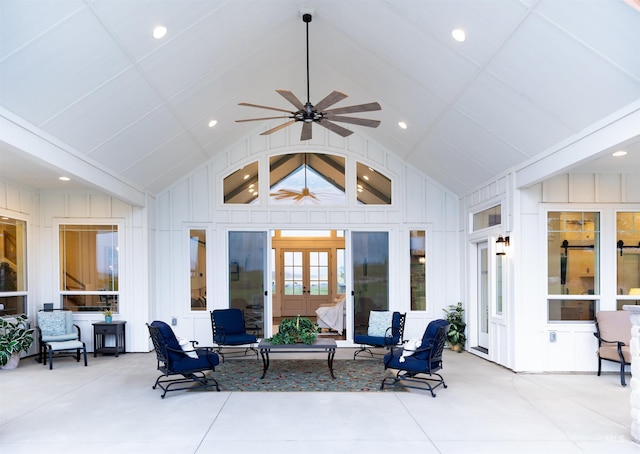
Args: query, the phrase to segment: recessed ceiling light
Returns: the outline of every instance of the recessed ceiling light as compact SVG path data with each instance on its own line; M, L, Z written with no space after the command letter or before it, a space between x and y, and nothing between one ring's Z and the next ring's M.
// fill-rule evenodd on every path
M163 26L158 26L153 29L153 36L155 39L159 39L163 38L166 34L167 32L167 28Z
M245 174L243 177L244 180L246 180L250 178L250 175L249 174Z
M405 122L401 121L398 124L399 127L403 129L407 129L407 124Z
M453 29L451 33L454 40L458 41L459 42L464 42L466 39L466 34L464 30L460 29Z
M628 153L627 152L623 150L618 150L620 151L614 151L616 152L612 153L612 156L617 157L624 156Z
M208 125L211 129L213 127L217 124L217 120L211 120L208 124Z
M59 179L61 181L70 181L70 178L65 176L60 176Z

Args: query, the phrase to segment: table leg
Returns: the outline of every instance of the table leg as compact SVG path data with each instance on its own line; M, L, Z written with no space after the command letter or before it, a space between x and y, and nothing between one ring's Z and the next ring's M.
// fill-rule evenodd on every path
M334 374L333 367L333 361L335 354L335 349L331 349L329 350L328 351L328 365L331 376L334 380L336 378Z
M263 380L269 367L269 350L265 350L261 349L260 352L263 362L263 373L261 377L259 377Z

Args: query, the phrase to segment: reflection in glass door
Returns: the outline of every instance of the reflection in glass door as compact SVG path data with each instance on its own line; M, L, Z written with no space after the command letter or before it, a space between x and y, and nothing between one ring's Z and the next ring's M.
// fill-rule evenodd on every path
M229 307L244 310L246 324L256 324L264 331L264 305L266 294L265 272L266 262L266 232L229 232Z
M353 288L354 304L354 323L355 333L366 333L369 315L371 310L388 310L388 287L389 283L388 248L388 232L352 232L352 241Z

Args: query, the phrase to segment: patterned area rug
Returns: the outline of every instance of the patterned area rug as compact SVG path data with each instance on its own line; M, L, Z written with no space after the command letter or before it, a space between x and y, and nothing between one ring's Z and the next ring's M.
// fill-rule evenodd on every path
M230 391L251 392L262 391L291 392L297 391L312 392L373 392L380 391L380 384L385 377L391 375L391 371L385 371L381 360L334 360L334 372L336 379L331 378L326 360L281 359L271 360L269 368L264 379L260 379L263 369L262 360L246 360L228 360L216 367L214 376L218 382L221 391ZM388 387L383 391L403 391L402 387ZM200 391L196 384L191 390Z

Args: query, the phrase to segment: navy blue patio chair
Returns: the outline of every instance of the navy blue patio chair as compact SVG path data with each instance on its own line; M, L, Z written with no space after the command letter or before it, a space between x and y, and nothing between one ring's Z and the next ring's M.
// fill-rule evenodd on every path
M248 333L243 311L237 308L231 308L227 309L220 309L211 311L211 320L213 336L213 341L216 345L216 352L221 355L224 361L226 356L230 357L240 355L244 356L250 351L255 354L257 360L258 352L254 345L258 342L256 335ZM229 351L229 347L233 348L244 347L244 352L238 351ZM223 348L227 348L226 352L221 351Z
M162 396L163 400L167 392L189 389L193 384L197 384L204 388L215 387L219 391L218 383L211 374L215 371L215 366L219 364L219 357L210 347L204 348L196 348L197 342L190 340L191 346L186 349L181 347L171 327L163 321L155 321L147 325L154 347L157 359L157 368L163 373L157 379L152 388L160 387L163 391ZM172 376L179 376L181 377L168 378ZM170 388L181 385L174 389ZM206 372L210 372L208 377Z
M392 386L399 385L411 388L427 390L435 397L434 389L440 386L448 388L442 376L436 372L442 368L442 355L450 323L442 319L436 319L429 323L422 338L420 346L412 352L408 352L403 355L404 347L395 347L383 357L385 369L393 369L397 370L394 377L386 377L381 384L381 390L385 385Z
M406 313L382 311L371 311L370 313L367 334L355 334L353 343L360 344L360 348L354 352L354 361L361 353L367 352L370 358L382 357L386 352L377 352L373 350L383 348L388 349L403 342L404 329Z

